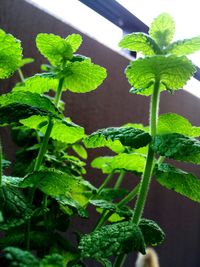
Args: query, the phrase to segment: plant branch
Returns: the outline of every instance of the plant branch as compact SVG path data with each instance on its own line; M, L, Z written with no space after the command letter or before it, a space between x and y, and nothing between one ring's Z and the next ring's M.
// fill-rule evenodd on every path
M143 211L146 201L150 183L152 175L154 162L154 153L150 146L149 145L148 152L146 162L144 170L139 187L139 192L134 211L133 217L132 219L133 223L138 224L142 215ZM150 133L152 137L155 137L157 130L158 111L160 94L160 80L158 77L155 81L154 86L153 93L151 97L150 110ZM124 262L125 262L126 256L125 254L120 254L116 259L114 266L115 267L122 267Z

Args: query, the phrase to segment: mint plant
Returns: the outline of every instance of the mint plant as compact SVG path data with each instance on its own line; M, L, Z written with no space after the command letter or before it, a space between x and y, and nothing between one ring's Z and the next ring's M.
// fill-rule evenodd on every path
M175 27L173 19L167 14L161 14L151 25L149 35L142 33L133 33L126 36L120 42L120 47L141 53L143 55L129 64L125 71L128 80L132 87L130 92L150 97L149 125L128 123L120 127L113 127L98 130L90 135L86 135L84 129L69 118L64 116L65 104L62 100L62 91L69 90L74 93L86 93L96 89L106 77L106 70L92 62L90 58L75 54L82 42L82 37L77 34L69 35L66 39L52 34L39 33L36 39L36 45L41 54L49 61L49 65L42 65L42 72L31 77L25 78L22 71L23 66L32 62L32 59L23 59L20 41L0 29L0 79L7 78L17 71L21 80L9 93L0 95L0 123L2 127L6 126L10 127L14 143L19 147L15 162L11 164L12 174L7 176L5 170L9 163L5 158L2 147L0 153L0 229L2 233L0 244L3 264L7 266L39 267L56 266L60 267L71 266L78 267L87 266L87 259L93 259L108 267L123 267L127 253L134 251L144 254L146 246L156 246L163 242L165 234L157 223L142 216L152 177L161 185L178 193L196 202L200 202L200 180L192 174L177 168L171 164L165 163L165 159L169 158L174 160L200 164L200 141L196 138L200 136L200 127L194 126L185 118L177 114L171 113L159 115L159 101L161 92L167 90L171 93L182 88L195 72L195 67L186 55L200 50L200 37L173 42ZM63 234L70 231L70 224L76 216L89 219L88 206L92 204L100 215L91 232L78 235L76 245ZM87 149L93 149L107 146L115 155L97 157L91 162L91 166L100 170L107 175L98 189L85 178L87 173L84 162L87 158ZM130 191L120 187L127 172L133 173L141 178L139 183ZM136 199L134 209L128 204L132 199ZM114 186L110 189L109 182L115 179ZM53 97L48 94L51 89L54 93ZM114 263L111 263L111 257L115 257Z

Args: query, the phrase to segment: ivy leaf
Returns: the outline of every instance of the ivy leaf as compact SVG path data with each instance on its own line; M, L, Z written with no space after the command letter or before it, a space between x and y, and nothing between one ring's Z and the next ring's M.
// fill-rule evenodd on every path
M22 50L20 41L16 39L10 34L6 34L1 28L0 31L0 75L0 79L4 79L8 77L15 71L19 68L21 63L22 57Z
M13 91L28 91L33 93L42 94L52 89L52 90L56 90L58 87L58 83L60 82L58 81L59 80L49 76L45 76L44 73L42 74L37 74L33 76L26 79L24 83L17 84L13 89Z
M139 228L141 229L144 239L146 247L147 246L157 246L157 245L162 243L163 242L165 237L165 233L163 231L154 221L146 219L141 219L139 223Z
M105 68L102 67L98 65L94 64L87 60L83 60L85 61L77 62L77 61L68 65L65 70L65 74L66 78L64 81L63 87L64 87L70 90L71 92L76 93L84 93L89 92L96 89L103 82L107 75L106 72Z
M81 127L73 123L66 121L68 120L53 119L53 126L50 137L55 140L60 141L67 144L71 144L75 143L80 140L85 136L84 132L84 128ZM44 134L45 134L47 126L47 125L48 117L38 115L34 115L26 119L21 119L20 122L21 123L26 126L32 129L38 130Z
M155 40L160 47L164 47L168 45L170 43L174 36L175 30L175 23L173 19L170 15L166 13L162 13L156 18L155 18L150 27L149 33L151 37Z
M3 107L12 104L24 104L31 107L46 111L46 113L51 113L57 115L59 115L59 113L57 109L54 105L47 97L41 96L38 94L37 93L25 92L19 91L21 92L13 92L1 95L0 98L0 106ZM16 112L18 111L17 109Z
M144 33L132 33L127 35L120 41L119 46L122 48L129 49L127 50L133 51L140 52L144 55L148 55L149 56L153 55L158 54L160 53L160 49L158 45L156 43L151 37Z
M163 156L175 159L180 159L183 157L185 157L196 154L200 154L200 141L197 140L193 138L190 138L186 136L180 134L174 133L170 134L157 135L151 144L151 148L156 152L162 156Z
M79 248L81 253L81 258L92 258L96 259L107 258L113 255L118 255L122 253L127 253L133 250L141 252L143 254L145 254L144 241L142 233L139 227L131 222L118 222L118 223L107 225L102 227L95 231L90 234L82 236L81 240L79 244Z
M3 213L4 221L0 223L0 230L7 230L14 227L21 225L33 215L33 212L31 207L27 202L22 194L15 188L3 185L0 189L0 209Z
M38 267L65 267L64 261L64 257L56 253L55 253L48 255L43 258L40 262L39 266Z
M73 50L70 44L64 39L59 36L52 34L41 33L37 35L36 40L36 44L38 49L43 56L48 59L49 62L54 66L59 66L63 64L67 60L71 59L73 54Z
M168 46L165 51L166 51L167 54L172 53L170 54L174 54L178 56L184 55L188 55L196 52L200 50L200 36L196 36L196 37L189 39L180 40L173 43Z
M168 164L161 164L156 167L155 175L157 180L160 184L168 189L172 190L192 200L200 203L200 180L192 174L184 171L180 169L174 167Z
M76 201L82 206L84 206L87 202L88 204L88 196L92 194L92 193L95 189L90 183L84 180L80 177L73 176L72 174L69 174L53 170L49 169L51 170L43 170L36 172L33 173L29 175L21 182L20 187L24 188L25 187L31 187L36 186L44 193L55 198L60 197L66 196L67 197L69 196Z
M22 250L22 249L15 247L8 247L4 249L5 254L5 258L9 261L9 267L13 267L17 266L24 267L39 267L39 262L30 252Z
M152 94L152 86L156 79L156 78L160 80L161 84L161 90L177 90L182 88L194 73L195 69L191 61L184 56L180 57L172 55L158 55L144 58L140 58L132 62L126 69L126 75L130 84L134 87L134 91L131 92L137 93L143 95L148 95Z
M200 136L200 127L192 126L192 124L185 118L177 114L173 113L167 113L159 116L158 121L157 131L158 135L170 133L177 133L185 135L191 137L196 137Z
M77 34L70 34L72 35L68 35L66 39L65 38L66 43L70 45L72 49L73 54L75 52L76 52L82 43L82 39L81 35Z
M111 173L117 170L124 170L134 172L138 174L143 172L145 163L145 158L143 155L135 153L128 154L124 153L122 153L113 157L99 157L93 160L91 164L92 167L95 168L101 169L103 173Z
M151 140L151 136L147 133L139 129L138 129L131 127L110 127L112 128L101 129L93 133L84 140L84 144L89 148L94 148L106 146L110 146L114 141L120 141L120 143L124 146L129 146L133 148L139 148L147 145Z

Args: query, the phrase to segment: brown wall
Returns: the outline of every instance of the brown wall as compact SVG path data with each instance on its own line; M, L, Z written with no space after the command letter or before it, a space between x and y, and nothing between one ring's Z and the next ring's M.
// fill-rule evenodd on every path
M108 77L102 86L95 91L84 95L74 94L67 92L64 94L68 115L77 123L85 127L87 134L99 128L110 126L118 126L128 122L135 122L148 123L147 115L149 98L135 95L130 95L128 92L130 87L125 78L123 72L129 61L124 57L83 34L84 40L83 44L79 52L91 57L94 62L107 68L108 72ZM200 229L200 212L199 205L164 189L153 181L149 197L149 201L145 209L145 217L157 220L167 234L165 243L157 248L160 257L161 267L195 267L199 266ZM25 75L29 76L39 71L39 66L44 60L39 54L35 47L35 38L38 32L54 33L62 36L66 36L77 31L71 27L27 3L22 0L0 0L0 27L20 39L24 48L24 56L35 57L35 63L24 70ZM170 112L176 112L190 119L192 123L199 124L200 104L198 99L183 91L178 91L173 96L165 92L162 95L160 113ZM15 75L12 79L1 82L1 91L8 91L19 77ZM99 172L89 170L89 175L96 184L100 183L101 176L99 176ZM10 159L14 157L11 151L12 145L10 142L3 147ZM135 182L133 176L129 175L126 179L126 186L129 187ZM185 165L187 169L194 172L198 175L200 168L187 165ZM83 231L87 232L91 225L86 221L82 226ZM127 262L126 266L133 266L133 259L131 255ZM7 136L8 132L2 131L3 136L3 140L7 140ZM89 159L94 156L94 152L91 152ZM89 266L98 266L91 263Z

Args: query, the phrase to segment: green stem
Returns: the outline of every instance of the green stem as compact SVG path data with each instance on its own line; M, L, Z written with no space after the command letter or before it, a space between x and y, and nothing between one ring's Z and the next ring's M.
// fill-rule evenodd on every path
M18 72L18 73L23 84L25 81L25 79L23 73L19 67Z
M148 152L146 162L143 174L141 180L140 184L138 197L136 203L132 220L134 224L138 224L142 215L143 211L146 201L150 183L154 165L154 153L150 146L149 145ZM157 127L158 111L160 94L159 90L160 86L160 80L158 77L155 81L153 92L151 99L150 110L150 133L152 137L155 137L157 131ZM116 259L114 266L115 267L122 267L124 262L125 262L126 256L125 254L120 254Z
M119 189L120 187L126 172L122 170L120 173L120 174L114 186L114 189Z
M46 131L37 157L36 160L34 167L34 171L38 171L39 170L45 155L46 151L47 151L48 143L51 133L53 126L53 122L51 117L49 117L49 119ZM30 232L31 220L28 220L25 235L25 246L26 250L29 250L30 248ZM64 82L64 78L61 78L59 81L58 88L56 92L55 102L55 106L57 107L60 99L61 98L63 82ZM32 204L34 200L35 192L37 188L37 186L36 186L30 190L29 200L30 204Z
M113 176L114 173L110 173L106 178L99 188L97 192L97 194L98 196L107 185L111 180Z
M117 207L120 208L126 204L130 201L135 197L136 197L137 194L139 189L139 183L132 191L117 204ZM109 218L113 213L114 212L110 211L104 210L101 215L96 225L93 230L93 231L96 230L104 224Z
M150 146L149 145L146 163L145 167L140 184L140 187L138 196L135 207L133 218L133 223L138 224L142 214L145 205L148 192L152 174L154 162L154 153ZM154 86L154 88L151 100L150 111L150 133L153 139L156 136L157 128L158 112L160 91L159 93L160 81L161 80L157 79L156 80Z
M125 254L120 254L116 259L115 264L114 262L114 267L122 267L126 259L127 255Z

